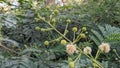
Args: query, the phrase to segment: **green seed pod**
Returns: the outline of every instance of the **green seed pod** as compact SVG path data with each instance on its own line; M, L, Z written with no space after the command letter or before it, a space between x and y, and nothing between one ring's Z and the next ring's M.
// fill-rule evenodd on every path
M73 27L72 30L73 32L77 32L77 27Z
M82 31L86 32L85 31L88 29L86 27L82 27Z
M40 28L41 27L37 26L36 25L35 30L39 31L37 30L40 30Z
M74 62L72 61L70 62L69 63L69 68L74 68Z
M71 23L71 21L72 20L68 19L67 18L66 23Z
M86 38L86 35L83 33L81 33L80 36L82 38Z
M67 44L66 40L61 40L61 44L64 45L66 45Z
M44 44L45 45L49 45L49 41L45 41Z

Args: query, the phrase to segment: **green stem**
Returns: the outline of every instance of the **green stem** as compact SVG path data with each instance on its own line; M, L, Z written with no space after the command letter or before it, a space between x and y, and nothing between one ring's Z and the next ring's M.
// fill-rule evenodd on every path
M67 33L68 24L67 22L65 30L63 35L65 36ZM60 37L51 41L49 42L52 42L62 39L62 37ZM53 28L52 27L52 29L53 29Z
M74 34L73 39L73 43L75 40L75 32L72 34Z
M70 42L72 42L66 37L64 37L66 36L61 33L53 26L48 22L46 20L46 23L50 25L55 31L63 37Z
M117 52L116 50L114 51L117 57L120 58L120 57Z
M81 56L81 52L74 61L75 63Z
M51 27L59 34L64 38L70 42L71 43L73 42L66 37L65 36L65 35L61 33L52 25L51 25L49 21L47 21L43 20ZM93 61L98 65L101 67L99 68L103 68L97 61L89 56L90 55L85 54L85 55ZM84 54L83 52L79 47L76 48L78 48L80 52ZM78 35L78 38L77 39L74 43L78 41L80 39ZM38 17L41 18L39 14L38 13ZM78 55L78 57L79 57L79 56Z
M94 58L92 55L92 54L89 55L93 58Z
M96 60L98 58L100 54L100 51L99 48L95 57Z
M101 67L98 68L103 68L102 64L101 66L100 63L94 59L92 60L99 66Z
M2 47L7 50L15 54L20 55L19 53L7 47L0 44L0 47Z
M63 35L65 35L68 27L68 23L67 22L64 33Z
M61 38L63 37L59 37L53 40L49 41L50 43L56 41L63 39Z
M64 36L66 35L64 35L57 30L53 25L51 25L49 21L47 21L43 20L51 27L59 34L68 41L72 43L72 41L71 41L66 37ZM38 16L39 18L41 17L39 16Z
M66 26L64 34L60 33L53 25L51 25L49 21L42 20L44 21L51 27L59 34L64 38L71 43L73 42L66 37L65 36L66 31L68 26L68 23ZM39 18L41 18L40 14L39 13L37 14Z
M99 63L96 59L92 58L88 55L83 52L79 47L77 47L79 51L85 55L94 62L99 66L101 67L99 68L103 68L104 67L100 64Z
M75 43L79 41L81 39L80 34L81 33L83 33L83 31L81 31L74 41L73 43Z

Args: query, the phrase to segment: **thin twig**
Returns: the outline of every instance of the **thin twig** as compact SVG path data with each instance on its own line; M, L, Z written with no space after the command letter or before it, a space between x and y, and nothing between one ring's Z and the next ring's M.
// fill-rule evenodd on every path
M18 55L21 55L19 53L3 45L0 45L0 47L2 47L7 50Z

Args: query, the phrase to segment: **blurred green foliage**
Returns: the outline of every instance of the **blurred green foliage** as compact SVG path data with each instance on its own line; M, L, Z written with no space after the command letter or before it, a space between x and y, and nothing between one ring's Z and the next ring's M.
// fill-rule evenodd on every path
M115 54L113 50L115 48L120 56L120 50L118 49L120 46L118 42L117 41L119 41L120 35L117 35L117 40L113 37L120 33L120 0L91 0L83 2L83 4L77 5L79 4L72 5L68 5L60 7L49 7L44 5L44 1L37 1L37 5L35 5L33 0L19 0L19 6L17 6L9 11L4 12L0 12L0 26L3 26L2 27L1 31L3 36L2 45L5 45L6 47L11 49L9 52L6 48L2 49L2 47L0 50L3 50L3 52L0 52L0 59L1 65L0 63L1 68L11 67L12 68L20 67L23 68L68 68L68 64L67 59L68 55L67 55L65 50L65 46L61 45L59 40L57 41L51 42L50 45L46 46L44 45L44 41L49 41L60 38L60 40L63 39L60 35L56 34L58 33L51 29L50 30L50 26L44 21L37 18L39 12L40 16L48 20L62 33L64 33L66 22L66 20L70 19L72 21L71 22L68 26L68 34L66 35L71 41L73 37L72 27L77 27L78 29L78 33L76 33L77 36L82 29L82 27L86 27L88 31L84 32L87 36L87 38L85 39L80 39L77 43L79 47L84 48L85 46L89 46L93 47L93 56L96 52L96 44L97 46L102 42L109 42L111 45L111 53L107 55L103 55L102 54L99 60L102 65L106 67L103 68L110 68L109 66L113 67L114 68L119 68L120 61L120 57ZM87 67L92 68L92 61L82 56L81 60L77 62L78 66L77 68L85 68ZM16 45L14 42L18 43L18 46L14 46L14 44ZM13 50L17 51L15 53L11 51L12 50ZM117 42L118 43L112 43L113 41ZM6 3L10 6L12 4ZM112 60L108 59L112 57ZM5 39L8 39L7 42ZM12 41L8 41L9 40L14 40ZM106 61L106 56L107 56L107 60ZM111 40L110 38L112 38L112 42ZM105 24L110 24L108 25Z

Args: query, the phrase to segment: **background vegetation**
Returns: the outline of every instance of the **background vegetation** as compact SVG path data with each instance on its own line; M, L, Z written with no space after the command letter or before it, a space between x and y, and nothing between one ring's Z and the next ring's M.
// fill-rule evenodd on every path
M92 49L92 53L93 57L95 57L98 47L102 42L106 42L110 44L111 45L111 49L109 53L107 54L101 54L98 59L99 63L104 67L102 68L119 68L120 66L120 0L87 0L81 1L81 3L74 2L74 4L70 5L68 4L64 6L59 6L51 5L53 6L46 5L44 0L37 1L31 0L18 0L15 4L9 1L9 0L7 1L0 1L0 4L6 4L7 6L2 7L0 6L0 41L1 42L0 47L0 68L69 68L69 64L68 66L69 61L68 61L71 56L74 60L78 55L76 54L69 56L66 52L65 50L66 46L62 45L61 42L62 39L66 39L68 43L69 41L65 38L63 37L54 30L49 24L49 22L53 26L60 32L63 34L71 41L73 40L73 36L74 32L72 30L73 27L75 27L79 30L75 33L75 35L79 35L81 33L85 34L85 38L81 38L76 42L77 46L81 48L82 49L87 46L91 47ZM80 60L78 60L75 64L75 68L93 68L93 61L85 56L86 55L82 55ZM68 32L65 32L67 22L65 22L68 20L72 21L68 24L68 29L67 27ZM49 41L49 45L45 45L45 41ZM81 32L83 29L83 27L88 29L82 32Z

